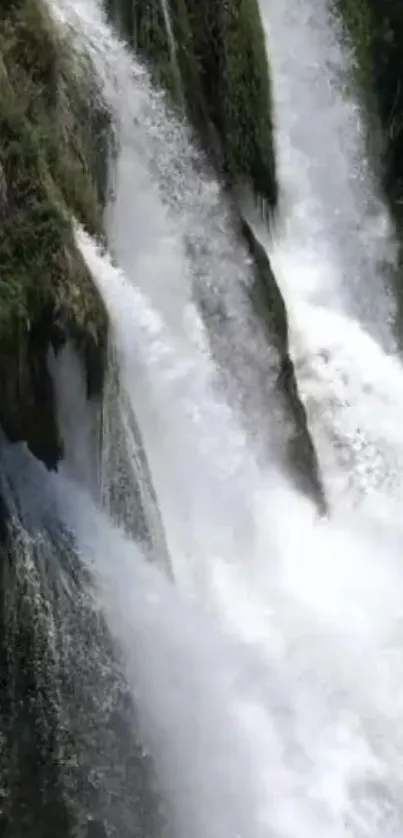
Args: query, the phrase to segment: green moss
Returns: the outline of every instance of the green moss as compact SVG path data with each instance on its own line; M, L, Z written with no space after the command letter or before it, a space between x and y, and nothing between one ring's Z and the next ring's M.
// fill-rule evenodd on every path
M270 82L264 34L257 0L233 0L220 4L207 0L201 4L194 0L170 0L174 30L178 47L178 55L188 108L192 120L222 166L229 182L233 184L246 180L257 195L262 195L271 206L276 203L277 191L272 131L272 115Z
M272 133L272 115L269 74L264 35L257 0L231 0L227 2L212 0L167 0L174 43L170 43L161 0L104 0L120 20L131 42L154 66L154 78L169 91L177 105L184 106L202 144L209 154L210 158L231 185L246 180L256 194L261 195L272 205L276 203L277 191Z
M373 43L373 28L374 24L371 6L367 0L333 0L333 6L336 12L341 14L346 33L356 56L357 62L357 67L360 82L367 88L371 86L373 82L373 54L372 49Z
M272 111L269 70L266 54L265 40L257 0L239 0L228 4L222 4L222 38L224 53L224 82L221 94L223 127L230 171L251 181L257 193L262 193L272 204L275 200L276 188L272 128Z
M1 225L0 256L1 271L0 288L1 309L0 318L0 333L2 337L13 332L16 319L22 318L27 323L33 320L43 304L48 304L52 295L56 300L61 285L75 279L67 274L66 251L74 248L70 216L71 211L92 232L100 232L102 224L101 184L96 182L87 151L89 141L76 120L72 103L78 112L81 103L78 97L79 81L73 72L69 57L69 44L60 41L53 29L40 0L20 0L0 22L0 46L3 64L0 80L0 159L7 188L7 209ZM66 90L70 96L66 102Z
M49 446L52 405L42 403L39 395L46 376L46 349L57 322L63 321L66 331L87 354L89 346L96 344L103 351L106 332L106 315L74 242L72 214L92 233L102 235L102 218L106 184L106 155L109 132L109 117L100 101L89 60L82 58L80 67L68 37L62 37L55 29L42 0L14 0L1 8L0 20L0 419L10 436L30 438L46 426ZM46 434L42 434L40 456L46 448Z

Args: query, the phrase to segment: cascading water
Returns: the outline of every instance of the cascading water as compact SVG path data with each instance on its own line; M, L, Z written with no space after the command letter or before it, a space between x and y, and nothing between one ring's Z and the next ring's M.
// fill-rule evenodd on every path
M359 104L351 95L352 58L340 45L340 26L331 10L336 4L330 0L303 0L297 3L290 0L278 5L274 0L260 0L274 82L273 87L280 189L279 226L278 235L281 241L281 254L276 252L276 267L282 279L291 275L288 286L289 294L355 317L390 349L394 306L388 285L395 263L396 253L390 219L377 193L367 152L365 122Z
M216 180L199 151L192 143L188 126L168 117L162 95L153 89L143 67L132 59L107 25L100 9L95 2L88 4L79 0L58 0L54 13L74 28L76 48L88 51L99 74L105 97L116 118L120 149L113 177L118 185L108 213L110 244L121 269L133 278L181 341L212 346L219 365L215 372L217 389L224 387L231 405L240 410L256 445L265 450L270 446L272 458L276 456L284 441L278 439L283 430L287 436L289 426L288 418L279 404L273 405L272 395L278 373L278 351L275 345L269 347L266 328L253 316L249 296L253 280L249 255L234 233L230 209ZM274 411L279 421L266 422L266 416ZM195 311L194 299L199 303L199 311ZM202 320L207 321L207 328L203 329ZM144 222L151 217L154 223Z
M140 825L140 832L184 838L310 838L400 838L403 828L401 765L403 730L400 528L388 485L377 497L383 508L363 503L353 512L336 505L330 520L319 519L310 501L296 493L273 453L270 470L257 464L256 445L231 408L234 391L251 400L254 435L260 421L275 423L278 412L270 375L263 401L254 391L261 379L255 370L270 369L270 354L247 305L248 261L235 240L218 186L191 145L188 132L167 114L162 100L107 26L95 0L58 0L51 6L59 24L73 26L77 50L88 49L103 83L105 97L116 116L121 149L116 174L116 198L109 211L115 265L79 227L76 238L110 314L113 358L119 373L114 392L123 405L118 424L104 423L107 447L115 447L113 426L125 437L123 460L132 459L131 475L153 486L166 536L172 583L163 567L147 562L135 533L136 520L109 503L114 468L104 470L103 492L93 491L99 479L92 433L94 410L83 401L79 366L62 355L51 361L67 461L56 475L49 475L22 452L5 445L6 501L18 497L17 520L34 541L42 531L68 532L68 553L92 579L90 602L98 603L124 662L143 745L150 754L164 811L164 824ZM290 94L301 82L300 66L284 60L279 48L273 65L279 129L280 176L285 188L275 246L268 241L289 304L291 325L317 376L315 397L322 414L311 419L330 490L339 441L349 440L349 415L365 434L375 426L381 474L390 453L399 451L400 365L364 332L367 326L375 334L390 305L381 283L372 289L386 309L356 322L356 298L349 302L340 236L351 242L351 219L362 219L349 256L357 283L380 259L389 260L388 237L382 229L374 253L361 260L363 231L384 223L382 207L374 200L365 171L355 187L348 179L351 145L340 147L341 176L319 191L326 162L309 143L308 132L292 132ZM287 4L261 0L274 43L291 46L307 34L302 15L298 26ZM324 311L333 331L359 335L358 348L344 356L336 339L330 347L317 324ZM351 140L351 105L335 92L334 132ZM391 383L387 407L374 370L367 382L364 349ZM111 825L119 837L138 833L131 807ZM312 23L313 44L327 50L328 23L318 15ZM151 472L143 472L132 443L134 416ZM321 86L309 100L309 118L324 119ZM356 397L348 406L334 406L337 382ZM112 782L115 803L128 778L124 769ZM80 414L80 458L71 410ZM293 159L311 161L312 170L294 168ZM377 417L368 419L366 404L378 406ZM119 762L121 752L105 750L106 757ZM312 268L315 288L303 286ZM307 333L312 324L317 325L311 345ZM319 268L327 286L317 287ZM52 553L45 566L54 573ZM315 11L307 0L299 6Z
M335 3L304 0L300 3L260 0L273 74L273 96L277 129L276 143L280 188L279 215L273 239L257 224L258 232L267 249L286 301L290 328L290 346L321 465L328 499L348 509L363 501L371 503L371 514L384 515L393 500L399 505L402 496L401 467L402 457L400 432L402 372L393 335L396 309L390 290L396 256L393 226L378 195L366 147L364 115L351 93L352 55L341 46L341 26L332 12Z
M99 607L93 596L91 579L77 552L75 535L70 529L63 509L68 498L66 490L61 496L53 478L22 445L10 446L1 436L0 443L1 468L0 491L8 514L6 555L2 542L1 585L4 597L0 641L1 679L1 718L0 761L1 795L0 822L5 835L39 835L45 838L74 834L97 838L116 832L121 837L153 835L159 816L158 803L153 791L152 775L138 738L136 713L120 665L119 652L112 642ZM91 499L81 510L85 517L91 506ZM73 382L75 394L80 378ZM72 492L80 492L78 483Z

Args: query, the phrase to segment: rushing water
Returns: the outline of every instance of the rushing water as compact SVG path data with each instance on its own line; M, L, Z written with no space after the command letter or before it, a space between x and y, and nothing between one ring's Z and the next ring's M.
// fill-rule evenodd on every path
M272 70L275 117L277 126L276 141L280 188L280 218L281 260L276 258L276 270L293 276L292 293L299 290L312 301L355 316L391 349L391 326L394 314L389 287L396 255L390 220L378 194L366 148L365 123L359 104L351 94L351 57L340 45L340 28L330 10L336 4L328 0L285 0L280 5L274 0L260 0ZM294 268L298 253L298 280Z
M303 0L299 4L287 0L280 6L273 0L261 0L261 8L273 70L273 97L278 128L276 140L280 187L280 208L278 228L272 241L260 226L259 233L266 246L286 300L289 319L292 352L322 467L328 495L334 504L349 508L360 500L371 503L372 514L385 515L385 504L399 503L402 497L400 424L402 375L392 332L396 313L390 285L396 253L393 227L379 195L366 150L364 117L357 102L351 95L351 56L341 47L340 28L330 10L335 4Z
M261 0L273 56L282 195L276 241L267 241L289 308L295 357L332 507L329 519L320 519L312 504L292 487L273 446L270 467L263 469L257 458L259 422L274 425L280 414L273 388L270 353L248 306L245 288L250 281L248 259L232 235L229 215L216 182L193 149L186 128L173 121L142 70L131 58L106 24L95 0L57 0L52 7L59 24L73 26L77 50L89 49L115 116L120 152L114 179L116 196L108 211L113 259L77 227L77 241L108 310L111 326L111 361L104 405L87 405L78 362L69 350L50 360L67 460L57 475L49 475L22 450L1 444L7 479L3 492L31 545L44 532L69 534L68 560L89 571L88 594L94 608L100 608L120 655L136 712L134 726L151 760L165 821L141 826L131 811L142 806L136 789L123 817L110 812L112 835L148 834L200 838L398 838L403 830L401 759L403 744L403 649L400 542L402 370L399 362L382 347L394 348L387 325L394 311L385 288L385 265L394 261L386 212L375 195L366 162L358 173L354 167L363 140L356 107L331 80L343 69L343 57L321 3ZM118 754L104 746L102 759L113 761L113 800L127 794L127 774ZM234 405L238 391L253 413L251 426L240 425ZM56 575L54 553L39 549L41 573ZM356 291L365 287L374 306L362 306ZM263 399L258 392L265 364L267 382ZM83 661L78 655L78 678L83 678ZM328 77L316 69L330 63Z

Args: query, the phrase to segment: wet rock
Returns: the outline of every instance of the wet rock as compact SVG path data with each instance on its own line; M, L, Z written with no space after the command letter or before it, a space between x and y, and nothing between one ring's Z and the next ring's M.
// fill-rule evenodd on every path
M168 27L160 0L104 0L110 12L118 20L124 33L131 43L150 63L154 79L172 94L175 102L184 108L212 162L229 184L236 185L245 181L273 208L277 198L277 188L272 130L272 111L269 69L266 54L264 34L257 0L235 0L219 3L214 0L169 0L167 5L170 15Z
M313 497L321 513L325 513L327 509L326 499L316 452L309 430L306 411L298 391L298 386L293 363L289 355L287 314L284 302L268 257L264 248L245 219L240 219L241 227L255 264L255 280L252 292L252 299L257 315L265 323L269 342L274 343L278 351L279 359L277 381L277 393L285 408L285 426L289 426L286 439L287 459L291 464L295 480L299 488Z
M122 838L158 835L159 805L155 793L151 766L145 761L139 741L135 707L123 675L119 655L92 595L90 581L78 555L71 534L53 518L48 522L33 517L30 524L13 521L8 517L6 538L0 544L0 821L3 838L92 838L118 835Z

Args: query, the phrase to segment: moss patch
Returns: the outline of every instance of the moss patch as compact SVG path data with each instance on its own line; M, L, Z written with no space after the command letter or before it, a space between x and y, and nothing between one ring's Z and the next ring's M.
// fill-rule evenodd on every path
M108 116L100 105L91 73L81 75L77 70L70 42L56 33L42 0L10 0L0 13L0 345L3 361L0 367L0 421L12 435L28 437L27 418L33 416L27 405L35 402L35 383L30 375L31 359L27 354L37 346L38 324L50 340L56 318L62 319L68 332L82 344L88 342L104 345L106 326L105 313L75 245L70 214L75 215L90 232L100 234L102 230L102 205L105 192ZM19 384L13 380L17 371Z
M277 191L272 133L272 112L269 73L263 29L257 0L230 0L226 3L209 0L166 0L174 43L174 54L160 0L105 0L108 7L120 21L124 32L130 41L152 64L155 78L171 93L176 104L184 104L187 113L210 157L231 185L246 180L255 193L264 197L272 207L276 203Z

